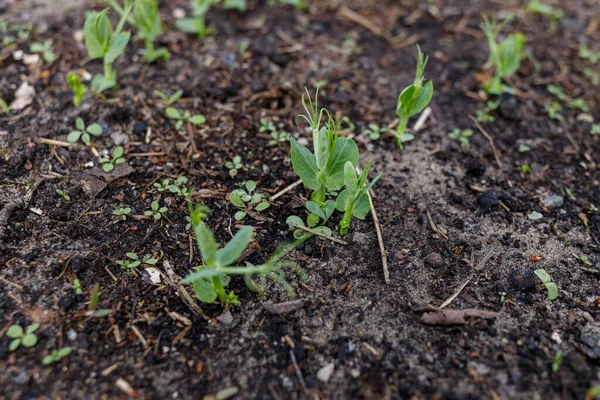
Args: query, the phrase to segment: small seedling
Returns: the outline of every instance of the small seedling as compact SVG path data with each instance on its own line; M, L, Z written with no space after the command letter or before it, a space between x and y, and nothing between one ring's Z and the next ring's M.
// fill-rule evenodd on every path
M552 280L551 276L543 269L538 269L534 271L536 276L540 279L546 288L548 292L548 296L549 300L555 300L558 296L558 289L556 285Z
M555 355L555 357L552 366L552 372L554 373L558 372L562 364L563 360L563 352L560 350L558 350Z
M221 0L191 0L191 17L180 19L176 21L177 28L185 32L194 33L201 39L207 36L211 33L211 29L206 27L205 18L206 14L213 5L217 4Z
M104 70L104 74L99 74L94 77L92 81L92 90L99 92L116 87L117 81L117 75L113 68L114 61L122 54L130 39L130 32L121 32L125 24L133 7L132 0L125 0L124 11L114 32L108 14L108 9L98 12L91 12L87 17L84 24L84 34L85 44L90 59L96 59L103 58Z
M157 200L151 202L151 209L149 210L144 211L144 215L147 216L151 216L157 221L164 217L166 218L165 213L166 213L168 209L166 206L160 207L160 206Z
M520 153L524 153L529 152L532 150L530 146L524 144L520 144L518 150Z
M600 51L598 52L594 52L585 44L580 44L578 54L580 58L589 60L592 64L597 64L600 60Z
M370 123L368 126L362 133L370 138L370 140L376 140L380 138L384 133L393 133L393 130L390 129L386 127L380 127L378 124L374 123Z
M546 86L547 91L552 94L559 99L563 101L565 101L567 97L562 88L556 85L551 85L551 84Z
M511 92L511 89L502 83L502 79L506 79L518 71L523 57L523 50L525 43L525 36L520 33L509 34L502 42L497 42L497 37L503 29L511 20L511 17L498 24L495 16L490 20L486 15L482 15L483 23L481 29L485 33L490 51L489 61L495 68L495 72L493 78L485 85L485 89L488 94L500 94L504 92Z
M599 73L595 70L591 68L586 67L583 72L585 77L588 78L593 85L596 86L600 85L600 73Z
M588 112L591 110L590 109L585 102L583 98L577 98L573 99L568 102L568 106L572 109L578 110L584 112Z
M83 95L87 92L88 88L82 83L80 77L76 74L70 71L67 77L67 82L69 86L72 90L74 94L74 98L73 103L76 107L80 106L82 101Z
M273 146L279 143L284 142L288 142L291 136L292 135L288 132L283 131L279 133L275 125L272 121L265 120L264 118L260 120L261 125L259 129L259 133L269 133L272 139L268 142L269 146Z
M112 153L112 157L105 156L101 157L99 161L102 166L102 169L107 173L112 171L116 165L122 164L126 161L123 156L124 150L122 146L117 146Z
M565 188L565 192L568 198L572 201L576 201L577 199L575 195L573 193L571 189L567 188Z
M151 254L147 254L140 258L136 253L130 252L126 254L128 260L117 260L116 262L122 269L129 270L134 269L141 265L155 265L158 261L158 259L153 257Z
M224 0L223 7L225 9L231 9L235 10L239 12L245 12L247 8L247 0Z
M405 133L409 118L414 115L421 113L430 102L433 95L433 84L431 80L424 84L424 79L423 74L429 58L425 56L417 45L418 51L416 73L414 83L403 90L398 97L398 102L396 112L400 120L395 136L395 140L400 149L403 149L403 143L411 140L415 137L411 134Z
M185 176L179 176L172 184L169 179L165 179L161 182L156 182L152 185L160 192L164 192L167 191L176 194L180 196L187 197L190 193L191 189L185 187L184 185L188 183L188 178Z
M179 89L169 97L164 93L158 90L154 90L153 94L161 99L165 104L169 106L175 103L180 99L183 94L183 90Z
M591 135L600 135L600 124L592 124L590 132Z
M591 266L593 265L586 255L577 255L573 254L573 256L575 259L577 261L582 264L587 266Z
M539 14L552 19L552 30L557 26L558 21L564 17L564 13L560 10L542 2L541 0L529 0L526 10L528 13L535 14Z
M531 169L529 165L527 164L523 164L515 168L516 171L522 174L531 173Z
M469 129L462 130L458 128L454 128L452 132L448 133L448 136L450 139L459 141L463 147L469 147L470 143L470 137L473 136L473 130Z
M476 111L477 119L480 122L494 122L496 117L490 113L498 109L500 104L500 100L495 101L490 101L486 102L486 105L484 109L480 109Z
M589 208L589 212L598 212L599 210L599 208L593 204L590 203Z
M545 104L544 106L547 112L549 117L554 120L561 121L565 120L562 114L563 109L562 105L558 102L556 101L551 102L553 103Z
M380 174L368 184L365 183L368 175L369 165L358 175L357 174L354 167L350 162L346 162L344 169L344 178L345 188L337 197L335 206L338 211L344 212L344 216L340 223L340 234L345 236L348 232L352 217L363 220L370 209L370 200L368 192L372 187L380 178Z
M72 350L72 348L68 346L58 350L53 350L51 354L43 358L42 363L43 365L47 365L58 362L63 358L71 354Z
M75 294L80 295L78 294L83 294L83 291L81 287L81 283L79 279L77 278L75 278L72 283L72 287L75 293Z
M189 121L192 124L197 125L204 124L206 121L205 115L199 114L192 115L187 109L182 115L178 109L172 107L168 107L165 111L168 118L176 120L176 129L181 129L184 123Z
M317 226L320 220L320 217L313 213L308 215L306 223L298 216L293 215L288 217L286 220L286 223L293 232L294 238L297 239L302 240L308 237L312 236L312 234L304 230L297 227L298 226L311 228L315 232L322 234L326 236L332 236L332 231L329 227L325 226Z
M75 143L80 139L85 145L89 145L91 139L90 135L97 137L101 135L103 131L101 126L96 123L86 126L82 118L76 118L76 127L77 129L70 132L67 137L67 142L71 143Z
M246 188L235 189L231 194L229 200L233 205L240 209L234 216L236 220L243 220L247 215L249 210L252 209L260 212L270 207L269 202L264 200L264 194L255 191L256 187L256 183L253 181L247 181L242 185Z
M56 189L56 193L60 195L65 201L69 201L71 200L70 196L61 189Z
M1 98L0 99L0 108L4 114L9 115L11 111L10 108L6 102L6 101Z
M38 42L35 42L30 45L30 51L33 53L37 53L42 54L44 61L50 64L57 58L52 48L52 40L48 39L42 43Z
M33 332L37 331L40 325L39 323L33 323L24 329L19 325L13 325L8 328L6 334L9 338L13 339L9 345L9 351L15 351L18 347L22 345L25 347L30 348L36 345L38 340L37 335Z
M238 174L238 170L239 170L244 167L243 166L242 160L240 156L234 156L233 160L228 161L225 163L225 167L229 170L229 174L231 178L233 178Z
M129 216L132 210L131 208L127 207L125 208L120 208L113 210L112 214L115 215L119 217L116 222L120 221L118 220L124 221L128 218L126 217Z

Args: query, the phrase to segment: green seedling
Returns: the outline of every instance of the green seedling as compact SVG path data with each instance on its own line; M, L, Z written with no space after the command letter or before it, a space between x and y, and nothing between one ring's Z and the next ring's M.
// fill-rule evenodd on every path
M547 88L548 92L552 94L559 99L563 101L564 101L568 98L567 97L562 88L556 85L555 85L549 84L551 85L547 85L546 90Z
M595 70L591 68L586 67L583 72L585 77L590 80L591 83L595 86L596 86L600 85L600 73L599 73Z
M577 199L575 195L573 193L571 189L567 188L565 188L565 193L570 200L572 201L576 201Z
M577 261L582 264L587 266L591 266L593 265L586 255L577 255L573 254L573 256L575 259Z
M185 187L189 179L185 176L179 176L172 184L169 179L165 179L161 182L156 182L152 185L160 192L164 192L167 191L174 194L181 196L186 197L191 193L191 189Z
M584 100L580 98L571 99L566 95L561 87L554 85L548 85L547 88L548 91L560 100L566 103L570 108L585 112L589 112L589 108L586 104ZM556 112L562 111L562 106L559 108L560 104L556 105L557 101L549 105L546 105L546 109L550 108L554 110L548 112L553 114L554 116ZM558 117L553 119L560 118Z
M558 372L562 364L563 360L563 352L560 350L558 350L555 355L552 366L552 372L554 373Z
M205 116L201 114L197 114L193 115L187 110L182 114L180 111L175 108L171 107L167 107L165 111L166 115L168 118L176 120L176 129L180 130L185 122L189 122L194 125L198 125L205 124L206 120Z
M294 7L298 10L303 10L307 8L307 3L303 0L279 0L279 4L282 5L289 5Z
M145 50L143 56L144 61L151 63L159 59L168 60L171 56L166 48L154 49L154 42L162 33L162 25L158 8L158 0L134 0L133 11L131 14L127 15L126 9L124 9L114 0L107 1L122 17L126 16L128 22L137 29L136 39L143 40L145 45Z
M9 338L13 339L9 345L9 351L14 351L20 347L21 345L27 348L30 348L36 345L38 341L38 339L35 333L38 329L40 325L39 323L33 323L24 329L19 325L13 325L8 328L6 334Z
M300 118L305 119L311 127L313 140L313 153L294 139L290 137L292 166L295 172L306 186L313 191L311 198L312 202L307 203L307 207L313 203L318 209L322 210L321 214L327 217L332 213L335 207L335 202L326 199L326 191L337 191L344 186L344 164L349 161L356 168L359 156L357 144L351 139L339 137L339 133L341 121L332 117L326 109L318 107L318 88L313 102L307 89L308 101L302 96L302 104L306 112L296 117L296 122ZM328 122L325 127L321 127L322 118L325 113L328 117Z
M421 113L430 102L433 95L433 84L431 80L424 84L424 79L423 74L429 58L425 56L417 45L418 52L416 70L416 75L413 84L404 89L400 94L398 98L398 102L396 112L400 120L395 136L395 140L400 149L403 149L403 143L410 141L415 137L411 134L405 133L409 118L417 114Z
M598 212L599 210L599 208L593 204L591 202L589 206L589 210L590 214L592 212Z
M100 93L105 90L110 89L115 87L117 83L117 75L113 68L114 61L122 54L130 39L130 32L121 32L133 7L131 0L125 0L124 11L114 31L108 15L108 9L98 12L91 12L87 17L84 24L84 35L85 43L90 60L102 58L104 66L104 74L99 74L94 77L92 81L92 90Z
M151 209L149 210L144 211L144 216L151 216L157 221L164 217L166 218L165 213L166 213L168 209L166 206L160 207L160 206L157 200L151 202Z
M542 15L551 19L552 23L552 29L555 29L559 21L564 17L564 13L560 10L542 2L541 0L529 0L526 10L529 13Z
M42 43L38 42L35 42L30 45L30 51L33 53L37 53L41 54L44 61L50 64L56 59L56 55L53 50L52 45L52 40L48 39Z
M279 133L274 123L265 119L261 119L260 122L261 125L259 129L259 133L269 133L272 139L268 143L269 146L273 146L279 143L288 142L291 136L292 135L288 132L283 131Z
M126 161L123 156L124 150L122 146L117 146L112 153L112 157L106 156L101 157L99 161L102 166L102 169L107 173L112 171L116 165L122 164Z
M520 144L518 148L518 151L521 153L526 153L531 151L532 150L530 146L524 144Z
M117 260L116 262L122 269L129 270L134 269L141 265L155 265L159 260L155 258L150 254L146 254L141 259L136 253L130 252L126 254L128 260Z
M529 165L527 164L523 164L515 168L515 171L519 172L521 174L531 173L531 169Z
M368 184L365 183L368 175L369 165L357 176L355 168L350 162L346 162L344 169L344 178L345 188L337 197L335 206L338 211L345 213L340 223L340 234L345 236L348 232L352 217L363 220L370 209L370 198L368 192L372 187L380 178L380 174Z
M191 17L180 19L176 21L177 28L185 32L194 33L201 39L207 36L211 33L211 29L206 27L205 18L206 14L213 5L217 4L221 0L191 0Z
M47 355L47 356L43 358L42 363L43 365L47 365L58 362L65 357L66 357L71 354L72 350L72 348L68 346L58 350L53 350L50 355Z
M70 71L67 77L67 82L74 94L73 104L77 107L81 106L83 96L87 91L88 89L81 81L80 77L76 74Z
M71 199L69 195L62 190L60 189L56 189L56 193L60 195L65 201L70 201Z
M238 174L238 170L240 170L244 165L243 166L242 160L240 156L234 156L233 160L228 161L225 163L225 167L229 170L229 174L231 178L233 178Z
M103 131L102 127L96 123L86 126L82 118L76 118L76 127L77 129L70 132L67 137L67 142L71 143L75 143L80 140L86 145L90 144L91 135L97 137L101 135Z
M561 104L557 101L554 101L551 103L543 105L547 112L549 117L554 120L560 121L564 121L564 118L562 114L563 108Z
M548 296L549 300L555 300L558 296L558 289L556 285L552 280L551 276L543 269L538 269L534 271L534 272L537 277L541 280L543 284L546 288L548 292Z
M75 294L80 295L78 294L83 294L83 290L82 289L80 280L77 278L75 278L72 283L72 287L75 293Z
M390 129L386 127L380 127L378 124L374 123L370 123L368 126L362 133L370 138L370 140L376 140L380 138L384 133L393 133L393 130Z
M253 181L248 181L243 184L245 188L235 189L230 195L229 201L240 210L236 212L234 218L237 220L243 220L247 215L249 210L262 211L270 207L270 203L264 199L264 194L255 191L256 187L256 183Z
M1 98L0 99L0 111L1 109L3 113L7 115L10 114L11 111L10 108L6 102L6 101Z
M593 135L600 135L600 124L592 124L590 131L590 134Z
M576 98L574 99L573 99L568 102L568 106L572 109L578 110L584 112L588 112L591 110L590 109L582 98Z
M329 227L325 226L317 226L320 220L320 217L313 213L308 215L306 223L298 216L293 215L288 217L286 220L286 223L293 232L294 238L299 240L303 240L308 238L312 236L313 234L301 228L308 227L314 232L316 232L328 237L332 236L332 231Z
M127 207L125 208L120 208L113 210L112 214L117 216L119 217L116 222L121 221L125 221L130 214L132 210L131 208Z
M462 130L458 128L454 128L452 132L448 133L448 136L450 139L459 141L463 147L469 147L470 143L470 137L473 136L473 131L470 129L466 129Z
M484 109L478 109L476 112L477 120L480 122L495 122L495 116L491 113L498 109L500 104L500 99L495 101L487 101Z
M106 316L111 313L111 309L100 309L96 310L100 300L100 284L95 284L92 290L90 297L90 301L88 307L88 314L96 318L101 318Z
M235 10L239 12L245 12L247 9L247 1L245 0L224 0L223 7L225 9L231 9Z
M180 99L183 94L183 90L179 89L174 93L170 96L168 96L164 93L158 90L153 90L153 94L158 97L168 106L169 106L175 103Z
M600 60L600 51L598 52L594 52L585 44L580 44L578 54L580 58L588 60L593 64L597 64Z
M503 84L502 80L509 77L518 71L523 57L523 50L525 43L525 36L520 33L509 34L502 42L498 42L497 37L503 29L511 20L511 17L498 24L495 16L490 20L486 15L482 15L483 23L480 29L485 33L490 51L489 63L496 69L493 78L485 86L485 91L489 94L500 94L504 92L512 92L511 88Z

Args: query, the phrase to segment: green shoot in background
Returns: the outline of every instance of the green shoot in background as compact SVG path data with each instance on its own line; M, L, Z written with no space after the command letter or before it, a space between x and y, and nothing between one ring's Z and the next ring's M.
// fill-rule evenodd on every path
M81 104L83 96L88 90L86 86L82 83L80 77L76 74L70 71L67 77L67 82L69 86L72 90L74 94L73 104L78 108Z
M176 21L177 28L188 33L195 33L201 39L211 34L211 29L206 27L205 16L211 7L219 2L219 0L192 0L191 7L192 8L191 17L183 18Z

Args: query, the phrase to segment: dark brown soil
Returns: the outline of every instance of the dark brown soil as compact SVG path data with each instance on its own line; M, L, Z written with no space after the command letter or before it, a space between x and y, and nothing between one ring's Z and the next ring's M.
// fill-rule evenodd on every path
M600 153L600 136L591 136L589 118L600 119L600 90L584 74L585 68L598 72L598 66L576 56L581 42L600 52L600 2L579 0L561 6L566 14L555 31L548 20L502 2L356 0L313 3L308 13L253 1L244 15L216 8L208 14L214 35L201 41L174 30L173 8L189 6L186 0L160 6L169 31L162 39L173 55L169 63L142 65L139 42L132 42L116 64L120 88L107 94L116 104L87 95L82 108L75 108L65 79L68 71L82 68L93 74L102 71L99 61L87 62L85 48L75 37L91 4L62 2L51 8L29 1L0 3L2 19L35 25L32 35L0 53L0 97L10 103L23 80L36 88L32 105L0 118L0 147L7 155L0 162L0 211L38 180L42 180L27 208L11 213L0 252L0 398L127 398L121 381L126 381L140 398L197 398L236 386L238 399L252 398L581 399L600 381L600 344L581 330L598 318L600 253L600 177L597 164ZM374 199L389 256L391 285L385 284L372 220L354 222L346 247L314 238L291 255L309 274L305 284L289 276L301 302L298 310L283 314L271 313L263 304L289 301L284 290L273 284L262 299L249 292L240 278L231 282L243 305L229 308L200 304L210 321L195 314L172 287L123 270L115 263L129 252L161 256L158 268L166 273L164 260L182 277L201 261L186 227L187 208L183 199L155 190L152 182L185 175L212 212L208 223L223 244L237 228L227 196L240 181L255 180L260 190L271 195L297 180L290 166L288 143L268 146L269 135L259 132L261 118L274 121L278 128L308 139L306 131L294 123L303 89L325 79L320 104L353 120L363 162L374 160L373 173L384 173ZM477 77L488 57L487 44L478 27L481 13L517 13L516 21L506 29L525 33L530 55L512 81L518 95L503 95L494 123L483 123L498 149L500 168L489 142L468 117L484 106ZM431 118L402 152L388 136L373 142L361 133L369 122L387 125L394 121L397 94L414 79L415 42L431 57L426 74L435 84ZM65 140L77 117L103 125L105 135L93 141L100 152L123 140L130 174L113 180L99 193L89 194L90 165L98 161L87 148L69 149L39 143L39 138ZM247 218L258 234L246 261L257 265L291 235L285 224L286 216L301 213L306 191L300 187L278 199L258 220ZM419 307L442 304L473 274L470 281L449 307L499 312L496 320L470 319L465 326L430 326L420 323ZM209 120L190 134L175 130L152 91L174 92L179 86L185 93L177 108L203 113ZM564 123L549 119L543 105L553 100L545 85L561 85L569 97L582 97L590 108L587 114L564 107ZM23 326L39 321L38 345L9 353L6 329L15 322ZM58 57L55 63L26 65L11 53L50 38ZM140 217L154 199L168 206L167 219L158 223L138 217L114 224L113 209L129 206ZM540 267L549 272L561 291L553 302L532 272ZM86 316L92 287L101 285L100 308L112 310L106 318ZM40 361L54 349L69 345L74 352L59 363L44 367ZM390 40L347 18L342 7L348 7L370 21ZM469 148L447 138L453 128L474 129ZM246 165L233 180L223 164L238 154ZM546 210L539 201L552 194L563 196L563 206ZM335 367L327 384L317 379L317 372L332 362ZM552 365L558 350L565 355L561 366L553 373ZM447 240L432 229L428 216L447 233ZM84 293L76 296L71 282L78 277ZM68 203L55 193L59 187L72 197ZM573 255L586 255L592 266L582 265ZM527 217L533 210L544 216L535 222ZM531 147L531 152L518 152L520 143ZM526 164L532 172L522 173L515 168Z

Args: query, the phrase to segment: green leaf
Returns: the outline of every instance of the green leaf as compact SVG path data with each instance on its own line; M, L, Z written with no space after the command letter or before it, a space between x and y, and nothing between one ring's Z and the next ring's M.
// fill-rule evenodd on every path
M165 111L166 114L168 118L175 119L181 119L181 116L180 111L173 107L167 107Z
M326 181L325 183L328 190L333 191L339 190L344 184L344 170L346 162L351 162L352 166L357 167L359 156L358 148L356 144L353 140L345 138L338 138L335 143L335 150L327 170L326 173Z
M37 336L33 333L28 333L30 334L26 334L22 339L22 343L24 347L28 347L28 348L32 347L36 345L38 340Z
M126 252L126 256L131 259L134 260L138 260L139 258L137 254L132 252L128 252L127 254Z
M99 318L105 317L111 313L111 310L109 309L99 309L101 310L97 310L94 314L94 317Z
M104 163L103 165L102 163L102 168L105 172L109 173L110 172L114 169L114 165L111 163Z
M307 201L306 204L306 208L311 212L315 214L320 217L320 218L325 220L326 216L325 211L321 209L317 203L313 201Z
M543 269L538 269L534 271L535 275L545 284L552 281L552 279L550 275Z
M83 119L78 117L76 120L76 127L81 131L83 131L85 128L85 124L83 120Z
M253 192L256 188L256 184L255 182L250 180L245 183L246 188L248 191L249 192Z
M35 53L41 53L45 51L45 47L42 43L36 42L35 42L31 44L29 48L30 52Z
M548 296L549 300L555 300L558 296L558 289L555 283L551 282L547 283L546 282L545 287L546 287L548 292Z
M307 223L308 227L312 227L311 228L317 225L318 224L320 219L319 216L313 213L311 213L307 218Z
M315 155L316 162L317 168L321 171L325 170L330 155L329 146L329 140L327 132L327 128L323 127L320 131L318 137L318 143L316 144Z
M53 355L48 355L43 358L42 363L43 365L47 365L51 364L55 362L55 359Z
M297 142L294 138L290 138L293 170L301 179L307 187L313 190L318 190L321 186L318 179L319 171L315 160L311 152L305 147Z
M198 223L193 226L196 237L197 244L201 251L202 256L206 263L212 266L216 262L217 258L217 247L215 239L212 233L204 223Z
M237 194L231 193L229 201L237 207L241 208L245 208L246 206L245 202L241 199L239 195Z
M237 211L234 215L235 220L238 221L242 220L247 216L247 212L240 210L241 211Z
M293 215L291 216L289 216L286 220L286 225L287 223L290 227L291 228L296 229L296 228L291 226L292 223L299 226L303 226L304 228L305 224L304 222L300 217Z
M217 293L213 288L212 283L204 279L197 279L192 282L195 293L199 300L205 303L213 303L217 298Z
M26 334L30 334L33 333L39 329L40 325L39 323L34 323L26 327L25 332Z
M69 133L67 137L67 142L72 143L76 143L79 139L82 133L81 131L75 130Z
M101 135L103 131L101 126L99 124L95 123L90 125L86 128L86 131L90 134L94 136L99 136Z
M121 146L117 146L113 151L112 155L114 159L116 159L122 156L124 151L123 147Z
M110 24L110 21L106 15L109 9L106 9L101 12L91 12L86 19L84 25L84 40L90 59L102 58L105 54L107 50L107 45L111 35L112 35L112 28ZM106 39L107 31L108 29L108 39Z
M180 19L176 21L176 27L180 30L191 33L199 33L203 28L202 23L196 18L186 18Z
M10 326L6 333L6 335L10 338L19 338L23 336L24 332L22 327L18 325L14 325Z
M349 160L344 167L344 182L349 192L353 195L358 191L358 179L355 168Z
M86 132L84 132L81 137L81 141L86 145L89 145L91 139L89 134Z
M198 114L197 115L193 115L189 120L192 124L197 125L204 124L206 121L206 119L204 115Z
M343 191L338 194L336 201L336 209L341 212L343 212L348 208L349 193L348 189L344 189Z
M124 32L114 36L110 41L109 49L107 53L104 57L104 61L108 63L113 63L123 52L128 43L131 36L129 32Z
M262 211L270 207L270 204L267 202L260 202L254 209L257 211Z
M58 356L59 358L63 358L71 354L72 352L72 348L69 346L65 347L64 347L58 351Z
M244 227L237 232L232 239L228 242L226 246L217 251L217 261L219 266L223 267L231 264L240 257L243 252L245 251L252 239L253 233L252 227Z
M21 344L21 339L19 338L12 340L9 345L9 351L15 351Z
M185 283L192 283L197 280L205 279L206 278L210 278L221 275L221 273L214 269L199 267L203 269L201 269L191 273L185 277L182 281Z
M355 201L353 209L353 216L361 220L364 220L367 214L370 210L370 205L369 198L366 192L365 192Z
M508 77L515 73L519 68L522 56L522 49L525 43L525 37L519 33L508 35L508 37L498 46L498 56L500 65L497 66L500 77Z

